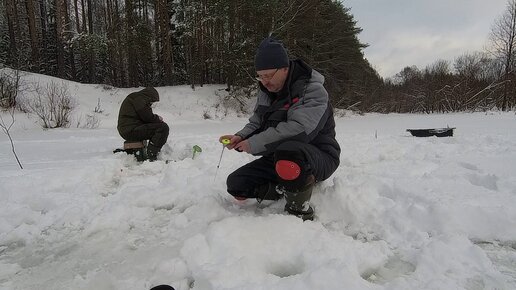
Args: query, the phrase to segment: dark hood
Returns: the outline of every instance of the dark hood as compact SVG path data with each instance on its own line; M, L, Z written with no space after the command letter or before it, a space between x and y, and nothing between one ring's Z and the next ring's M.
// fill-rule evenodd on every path
M147 87L140 91L140 93L146 97L149 102L158 102L159 100L159 94L155 88L151 87Z

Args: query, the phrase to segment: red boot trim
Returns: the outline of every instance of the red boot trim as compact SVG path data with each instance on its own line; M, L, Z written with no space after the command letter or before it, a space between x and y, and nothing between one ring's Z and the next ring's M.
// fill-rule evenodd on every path
M294 180L298 178L300 176L301 170L300 166L296 163L288 160L279 160L278 162L277 160L275 167L276 171L280 178L281 178L285 180Z

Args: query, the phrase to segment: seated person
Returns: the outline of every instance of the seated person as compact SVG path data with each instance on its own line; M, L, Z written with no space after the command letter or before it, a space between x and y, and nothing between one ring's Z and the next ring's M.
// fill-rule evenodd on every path
M159 95L155 88L151 87L129 94L122 103L119 112L117 129L121 137L128 141L138 141L149 140L147 148L147 156L150 161L156 160L158 154L163 146L166 142L169 134L169 127L160 116L153 113L151 104L159 101Z

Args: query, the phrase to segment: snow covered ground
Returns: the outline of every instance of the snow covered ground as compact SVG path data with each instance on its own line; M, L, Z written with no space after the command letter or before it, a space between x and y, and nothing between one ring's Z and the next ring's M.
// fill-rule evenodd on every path
M255 157L233 151L225 151L220 168L215 176L222 147L217 141L220 135L235 132L245 124L246 118L218 105L223 95L222 86L206 86L193 91L187 86L158 88L162 99L154 109L172 126L165 158L174 161L137 164L129 155L111 153L123 143L115 130L118 107L125 95L137 89L107 89L103 86L67 83L78 104L71 127L66 129L41 130L36 118L18 114L12 133L17 152L25 169L19 170L5 133L0 136L0 289L125 289L147 289L160 284L168 284L180 289L504 289L516 289L516 117L514 112L434 115L343 115L337 119L337 137L342 147L341 166L330 179L317 185L312 200L316 210L316 221L306 222L283 213L284 201L259 205L254 201L236 202L224 191L227 174ZM447 127L457 127L452 138L416 138L405 132L407 128ZM102 123L98 129L76 128L78 117L94 113ZM53 78L29 74L24 81L45 83ZM192 145L200 145L204 152L192 159ZM92 112L100 99L102 114ZM5 120L10 115L1 113Z

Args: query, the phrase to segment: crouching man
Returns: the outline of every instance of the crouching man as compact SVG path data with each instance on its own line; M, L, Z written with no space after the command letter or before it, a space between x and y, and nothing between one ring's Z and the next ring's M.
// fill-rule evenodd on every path
M122 103L119 112L117 129L121 137L128 141L140 141L149 140L147 148L147 158L151 161L155 161L162 147L166 143L169 133L169 127L163 120L161 116L154 114L151 107L152 103L159 101L159 95L155 88L151 87L129 94Z
M324 77L301 60L289 60L286 50L280 42L272 38L267 38L260 43L255 58L255 66L259 88L254 114L250 117L249 122L242 130L232 135L221 136L220 140L229 139L230 143L227 148L263 156L238 169L227 177L227 191L237 199L256 198L260 201L265 199L276 200L284 195L286 202L285 210L290 214L295 215L305 220L313 220L314 208L309 204L314 184L330 177L339 165L340 147L335 137L335 123L327 92L323 86Z

